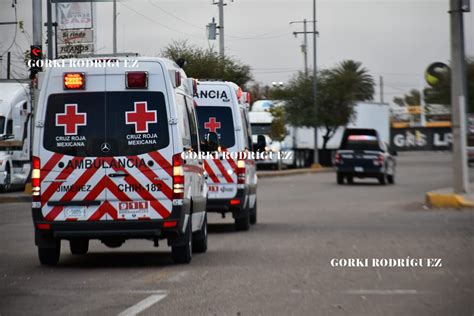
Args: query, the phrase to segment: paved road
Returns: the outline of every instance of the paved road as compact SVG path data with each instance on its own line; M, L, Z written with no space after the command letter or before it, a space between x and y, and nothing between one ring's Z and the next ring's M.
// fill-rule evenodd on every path
M259 184L259 223L248 232L234 232L230 218L211 217L209 253L195 256L191 265L173 265L167 247L155 249L148 241L131 241L118 250L109 249L97 242L92 242L91 254L81 257L70 256L64 242L60 266L53 268L42 267L38 264L28 203L0 204L0 231L2 235L0 250L0 315L33 314L78 314L83 313L107 315L126 314L144 310L142 314L157 315L256 315L472 315L474 308L473 211L426 210L421 203L425 191L450 185L450 158L446 153L400 156L397 184L393 186L379 186L369 180L354 185L336 186L334 173L312 174L262 179ZM330 263L332 258L442 258L442 267L389 268L385 267L350 268L332 267Z

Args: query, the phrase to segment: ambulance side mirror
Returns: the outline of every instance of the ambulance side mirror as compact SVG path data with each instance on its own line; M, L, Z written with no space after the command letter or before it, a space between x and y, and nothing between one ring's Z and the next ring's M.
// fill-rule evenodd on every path
M254 149L255 151L259 151L261 152L265 151L266 143L266 139L264 135L258 135L257 138L257 142L255 146L254 145Z
M217 151L219 146L219 138L216 132L208 132L206 138L206 150L211 152L213 151Z

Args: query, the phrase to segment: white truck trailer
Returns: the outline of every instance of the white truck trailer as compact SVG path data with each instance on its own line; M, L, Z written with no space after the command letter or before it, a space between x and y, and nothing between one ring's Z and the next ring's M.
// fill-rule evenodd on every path
M25 185L28 179L31 168L31 132L32 110L32 101L29 84L9 80L0 80L0 191L3 192L7 191L14 186L20 187Z
M249 116L255 144L258 135L265 135L267 144L267 150L276 153L281 151L290 153L290 158L278 160L277 155L273 155L273 159L260 160L256 163L260 165L268 165L279 169L283 167L293 167L300 168L310 166L313 160L314 146L314 128L297 127L286 124L286 136L281 142L272 140L269 136L273 119L269 109L275 106L281 106L285 104L281 101L267 100L259 100L254 103L250 112ZM389 107L388 103L360 102L355 106L355 114L353 120L346 126L353 128L375 128L384 142L389 143L390 136ZM325 147L332 156L339 147L345 127L341 126ZM322 150L323 142L323 136L326 132L326 128L318 128L318 148Z

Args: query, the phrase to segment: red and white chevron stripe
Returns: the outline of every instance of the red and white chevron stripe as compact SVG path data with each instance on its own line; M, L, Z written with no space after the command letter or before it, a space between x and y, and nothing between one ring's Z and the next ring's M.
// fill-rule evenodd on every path
M161 219L169 217L172 210L172 166L169 161L157 152L131 157L117 157L117 159L142 159L155 162L153 169L146 165L123 168L125 167L119 166L110 167L115 158L93 158L96 164L109 166L107 167L76 168L70 167L71 163L79 162L85 158L66 156L45 151L42 157L45 162L41 168L41 194L42 213L46 220L53 221L88 221L111 220L126 220L118 216L119 203L129 201L146 201L149 206L149 210L147 216L138 217L133 219ZM90 206L80 209L83 214L79 217L70 214L66 214L64 206L49 206L47 202L52 201L70 202L75 201L102 201L99 206ZM108 174L118 171L123 171L129 174L125 177L110 178ZM79 188L86 186L89 190L58 190L63 185ZM120 190L121 185L136 188L133 190ZM149 192L147 186L159 187L159 190ZM65 165L62 169L56 166L61 162Z

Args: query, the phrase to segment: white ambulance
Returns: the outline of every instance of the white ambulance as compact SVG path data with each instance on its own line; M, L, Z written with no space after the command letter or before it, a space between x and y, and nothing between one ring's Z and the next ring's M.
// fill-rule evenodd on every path
M224 217L227 212L232 213L235 223L236 230L248 230L250 225L257 223L257 178L255 160L248 155L239 160L238 153L252 153L252 135L248 117L248 102L241 89L235 84L231 82L205 81L199 81L197 85L197 91L194 96L196 104L201 142L206 142L208 132L217 133L220 147L220 155L212 159L206 159L204 163L208 176L207 181L209 190L208 194L207 211L221 213Z
M59 261L61 240L68 240L72 254L86 254L90 239L97 239L109 247L119 247L128 239L135 238L152 240L157 247L159 239L166 239L172 250L173 260L178 263L189 263L193 252L205 252L207 248L206 185L202 160L195 158L182 159L182 152L200 152L196 115L193 103L193 81L173 62L167 59L139 57L134 63L122 58L110 57L109 59L83 59L104 63L104 67L85 67L83 62L68 59L64 68L50 68L42 78L37 110L35 114L32 183L33 198L32 211L40 263L53 266Z

